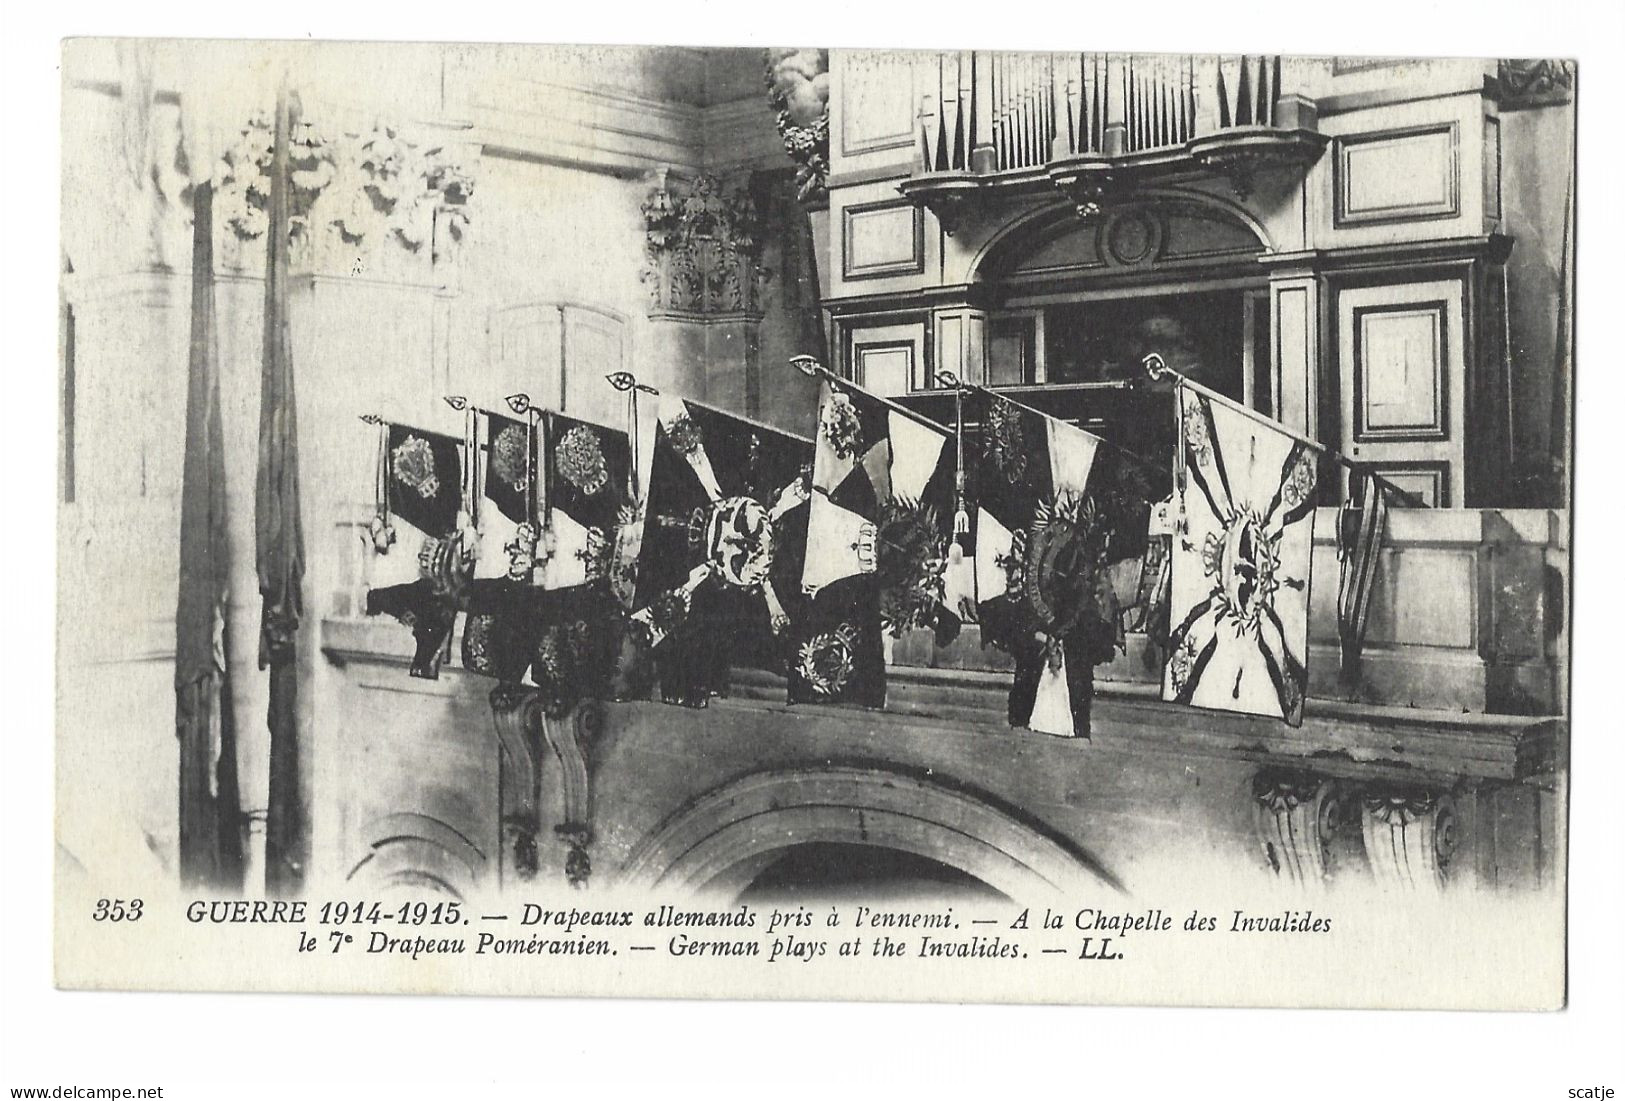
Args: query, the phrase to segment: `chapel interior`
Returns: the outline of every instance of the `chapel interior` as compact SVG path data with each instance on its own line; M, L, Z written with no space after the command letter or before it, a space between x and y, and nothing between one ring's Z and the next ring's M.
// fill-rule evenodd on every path
M63 634L58 757L82 778L59 792L59 868L89 883L130 864L179 874L173 644L193 227L183 113L200 101L241 133L245 153L216 174L215 286L233 574L222 644L230 666L245 892L282 884L432 892L629 887L702 891L722 901L868 897L998 899L1074 882L1132 890L1199 866L1304 885L1347 876L1410 891L1547 889L1560 879L1567 729L1574 68L1566 62L674 47L388 46L389 81L355 81L378 61L362 44L306 43L287 54L312 154L299 171L288 312L297 382L307 561L300 633L296 845L267 870L268 690L255 662L260 609L252 552L266 214L253 180L254 103L231 100L253 52L76 40L65 44L59 552ZM1388 521L1359 678L1340 676L1336 606L1341 476L1324 477L1314 544L1309 707L1302 727L1163 704L1156 645L1135 632L1096 674L1091 736L1064 740L1008 727L1002 708L1009 663L968 628L948 646L919 631L889 643L886 712L783 704L783 678L745 670L704 710L640 700L595 702L565 719L493 716L492 686L450 664L437 681L408 679L409 633L364 614L374 464L361 414L458 433L448 394L494 405L510 394L621 431L629 413L611 374L809 436L818 385L787 364L800 354L941 424L954 422L956 378L997 389L1167 468L1176 443L1172 388L1145 375L1150 353L1190 378L1381 473L1409 495Z

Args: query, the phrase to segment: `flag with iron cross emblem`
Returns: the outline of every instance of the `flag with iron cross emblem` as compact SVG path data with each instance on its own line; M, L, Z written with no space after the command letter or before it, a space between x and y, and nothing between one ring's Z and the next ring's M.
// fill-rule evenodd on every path
M1299 726L1307 683L1309 588L1317 471L1315 451L1285 432L1249 418L1184 387L1179 392L1180 450L1176 468L1176 493L1182 499L1183 519L1173 538L1169 656L1164 676L1163 699L1205 708L1270 716Z
M792 623L805 604L800 585L806 540L811 448L808 440L692 401L668 397L661 401L637 571L632 632L652 652L665 701L703 707L710 696L726 690L730 665L749 666L787 673Z

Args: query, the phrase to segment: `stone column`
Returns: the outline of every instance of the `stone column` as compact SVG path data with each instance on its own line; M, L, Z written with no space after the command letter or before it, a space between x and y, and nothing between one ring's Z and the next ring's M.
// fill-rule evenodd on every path
M758 265L761 249L759 215L746 187L703 174L688 181L662 168L643 206L646 225L646 261L642 277L650 297L654 367L647 382L754 417L760 410L759 328L762 319L761 286L765 274Z

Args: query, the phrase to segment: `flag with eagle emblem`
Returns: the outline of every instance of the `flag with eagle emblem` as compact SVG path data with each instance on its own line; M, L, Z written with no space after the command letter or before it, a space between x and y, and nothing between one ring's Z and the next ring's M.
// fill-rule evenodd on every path
M463 665L473 672L540 687L546 711L561 714L585 696L604 696L619 640L621 612L612 581L628 571L618 553L632 510L629 495L630 450L626 434L557 413L539 413L530 424L487 411L479 518L481 554L469 591L463 641Z
M409 669L412 676L435 680L471 575L477 550L463 513L462 442L451 436L398 424L382 424L378 467L376 513L369 530L373 553L365 608L368 615L390 614L412 629L417 647Z
M1299 726L1307 682L1308 608L1317 465L1314 449L1296 439L1182 386L1178 394L1180 441L1175 467L1176 490L1183 507L1183 520L1173 538L1169 654L1163 684L1163 699L1204 708L1271 716Z
M652 652L664 701L699 707L726 688L729 665L740 664L786 673L793 622L802 610L801 577L807 527L811 446L805 439L685 399L661 398L637 574L631 631Z
M851 702L874 708L883 707L886 687L882 631L896 637L915 627L933 627L942 645L958 635L960 616L946 606L944 576L953 530L956 454L950 432L896 409L853 384L826 378L821 386L802 588L809 602L797 626L789 680L790 702Z
M1118 607L1107 567L1134 524L1117 498L1116 456L1093 434L983 390L973 390L965 397L966 415L974 421L978 439L974 466L976 513L974 560L978 614L983 643L1009 652L1017 664L1007 712L1010 724L1058 736L1088 736L1095 664L1110 659L1119 639Z

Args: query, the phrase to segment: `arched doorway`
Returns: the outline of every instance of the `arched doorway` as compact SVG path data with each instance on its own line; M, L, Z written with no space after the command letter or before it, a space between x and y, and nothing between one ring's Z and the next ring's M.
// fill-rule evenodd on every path
M783 850L742 891L736 901L757 904L783 904L879 900L892 903L913 901L1004 902L1008 898L972 875L935 859L876 845L857 845L835 842L807 842Z
M1273 417L1283 408L1276 363L1270 269L1260 261L1275 249L1264 227L1246 208L1221 196L1185 187L1142 188L1107 202L1085 219L1067 202L1023 211L987 238L962 270L968 288L963 302L934 308L932 318L955 333L975 331L963 347L939 340L938 361L1045 413L1072 422L1162 465L1172 457L1174 423L1170 384L1148 381L1142 359L1153 351L1183 375ZM922 383L910 388L902 401L944 424L956 415L951 389Z
M1262 228L1243 210L1206 194L1170 190L1149 192L1106 206L1093 218L1081 219L1069 208L1051 209L1014 224L988 243L975 264L974 281L991 288L998 306L989 313L986 382L996 386L1033 386L1056 390L1141 375L1143 355L1155 350L1175 369L1239 400L1265 407L1271 394L1267 278L1257 260L1269 247Z
M818 861L852 854L854 848L888 850L893 856L870 855L871 871L906 887L927 885L939 864L948 870L948 885L975 890L986 889L1016 901L1043 898L1084 887L1121 887L1092 856L1031 820L984 797L928 778L883 767L834 767L766 771L739 778L691 802L636 846L619 879L629 888L738 898L782 861ZM796 854L801 846L827 846Z
M369 824L365 832L371 839L367 851L351 869L345 878L387 904L432 894L464 900L478 886L486 872L487 858L471 840L441 820L412 812L387 815Z

